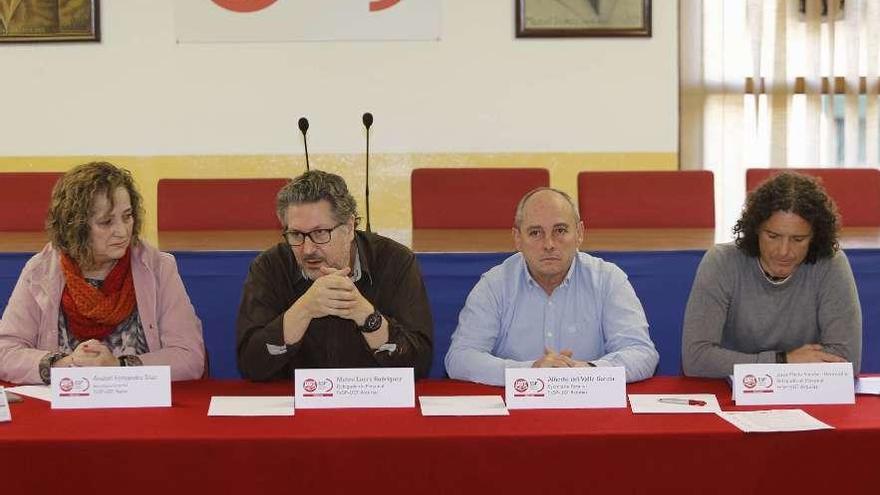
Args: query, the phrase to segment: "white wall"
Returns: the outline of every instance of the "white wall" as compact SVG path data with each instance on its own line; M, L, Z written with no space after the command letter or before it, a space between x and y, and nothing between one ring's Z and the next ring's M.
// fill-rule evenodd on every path
M678 118L676 0L653 1L653 38L515 39L514 34L514 0L443 0L443 39L438 42L372 42L178 45L175 41L173 0L102 0L101 44L0 45L0 156L101 154L110 155L302 153L295 120L302 115L310 116L310 152L339 153L361 152L364 143L359 116L368 109L375 114L372 147L376 152L676 152Z

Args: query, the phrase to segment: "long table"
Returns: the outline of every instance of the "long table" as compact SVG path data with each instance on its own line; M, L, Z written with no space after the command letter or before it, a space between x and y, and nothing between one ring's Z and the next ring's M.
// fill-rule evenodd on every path
M33 399L11 405L12 423L0 423L0 464L3 474L3 493L59 493L67 495L102 493L466 493L487 491L502 493L877 493L873 469L880 438L880 396L859 396L855 405L803 407L807 412L837 429L796 433L746 434L712 414L634 415L627 409L603 409L511 411L510 417L422 417L416 408L395 409L297 410L295 417L227 418L205 416L211 395L292 395L291 382L264 384L208 380L174 383L172 408L75 411L50 409L48 403ZM724 410L755 409L731 405L729 388L725 381L664 377L628 385L628 393L715 393ZM503 394L499 388L446 380L417 381L416 395Z
M680 356L681 329L685 306L696 270L704 251L713 244L715 232L697 229L621 230L589 230L582 248L620 266L627 274L646 311L652 338L660 353L659 375L677 375L681 373ZM250 263L260 250L280 239L277 231L217 232L170 232L160 236L161 248L174 252L188 292L203 323L212 376L219 378L238 378L235 351L235 321L243 283ZM465 299L481 274L507 257L512 249L511 231L417 231L412 232L409 242L416 251L428 292L435 326L434 354L430 377L445 377L443 360ZM880 335L877 330L880 317L880 248L880 229L847 229L842 237L858 285L863 317L863 372L880 372ZM20 271L30 253L0 253L0 311L4 307ZM5 244L5 249L40 246L39 235L29 237L15 237Z

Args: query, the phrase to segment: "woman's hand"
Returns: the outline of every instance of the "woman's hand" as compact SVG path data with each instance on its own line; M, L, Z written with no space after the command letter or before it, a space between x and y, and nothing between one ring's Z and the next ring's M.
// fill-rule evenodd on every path
M119 362L106 345L96 340L92 339L79 344L74 351L68 358L70 359L70 365L79 367L98 366L118 366Z

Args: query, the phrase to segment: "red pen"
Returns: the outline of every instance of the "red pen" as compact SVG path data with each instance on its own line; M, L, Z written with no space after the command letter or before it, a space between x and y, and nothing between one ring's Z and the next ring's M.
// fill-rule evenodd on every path
M706 402L701 400L678 398L659 398L658 402L669 404L683 405L696 406L705 406Z

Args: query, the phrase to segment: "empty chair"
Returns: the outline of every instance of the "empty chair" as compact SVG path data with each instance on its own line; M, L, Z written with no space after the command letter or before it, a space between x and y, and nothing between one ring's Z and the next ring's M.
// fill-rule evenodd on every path
M819 169L815 168L763 169L747 169L746 178L746 186L748 191L752 191L768 178L784 171L791 171L811 175L819 178L828 194L835 202L838 208L843 225L849 227L875 227L880 226L880 169Z
M158 231L205 230L250 230L281 229L275 211L275 195L289 180L281 178L252 178L248 179L161 179L158 184Z
M714 228L714 179L711 171L650 171L598 172L586 171L578 174L578 198L580 214L588 228Z
M520 198L531 189L549 185L549 172L542 168L419 168L412 171L411 182L413 229L487 229L512 227L515 208Z
M25 231L30 232L41 231L45 229L45 222L52 190L56 182L64 174L53 172L5 172L0 174L0 231Z

